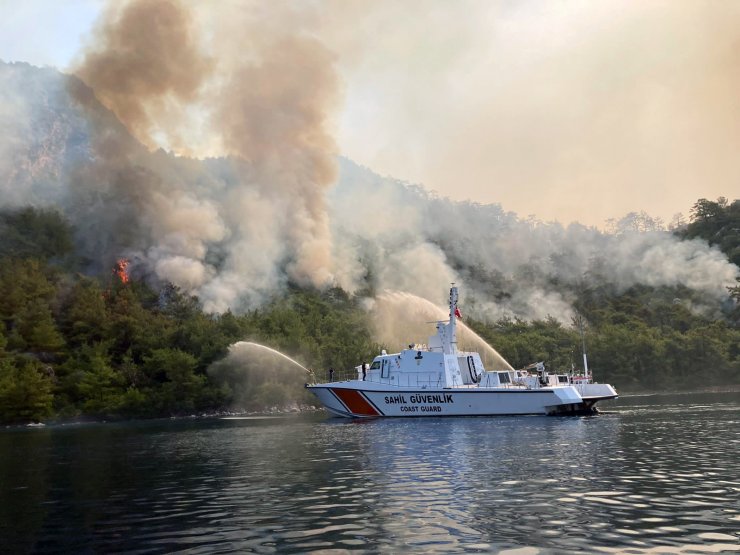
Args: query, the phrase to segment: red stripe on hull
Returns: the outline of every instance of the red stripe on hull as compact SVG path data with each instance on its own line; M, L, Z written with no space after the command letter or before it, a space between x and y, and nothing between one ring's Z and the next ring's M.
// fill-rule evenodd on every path
M339 388L332 388L332 392L341 400L353 415L364 416L377 416L381 414L370 404L367 401L361 393L355 390Z

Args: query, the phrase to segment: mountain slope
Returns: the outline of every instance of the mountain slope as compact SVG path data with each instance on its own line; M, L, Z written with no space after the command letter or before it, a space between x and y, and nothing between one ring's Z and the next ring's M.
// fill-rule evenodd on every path
M86 259L86 272L106 272L120 256L130 258L132 273L154 284L170 282L199 297L208 311L241 310L261 306L292 284L306 286L296 273L296 264L311 262L322 287L335 284L352 293L370 293L389 289L406 291L442 304L449 281L460 282L474 316L491 321L501 317L544 318L549 315L568 323L574 314L574 304L585 283L597 281L616 294L635 286L669 287L690 292L685 301L702 312L718 314L739 271L720 251L701 240L682 241L662 230L643 231L617 225L613 234L575 224L568 226L521 218L497 205L455 202L432 195L422 188L383 177L340 157L337 184L318 200L312 214L297 212L289 194L275 184L282 179L276 166L274 178L244 158L190 159L142 147L78 78L22 64L0 64L3 82L1 124L12 131L0 138L0 205L7 208L29 205L59 207L74 224L76 251ZM310 236L296 243L295 236L306 233L302 220L309 217L330 230L331 245L299 254L295 245L310 248ZM310 183L301 185L309 194Z

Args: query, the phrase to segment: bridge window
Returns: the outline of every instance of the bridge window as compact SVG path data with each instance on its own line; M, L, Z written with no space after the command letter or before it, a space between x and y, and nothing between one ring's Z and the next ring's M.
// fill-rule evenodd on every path
M383 359L382 363L381 378L387 378L389 377L390 369L390 360L386 359Z

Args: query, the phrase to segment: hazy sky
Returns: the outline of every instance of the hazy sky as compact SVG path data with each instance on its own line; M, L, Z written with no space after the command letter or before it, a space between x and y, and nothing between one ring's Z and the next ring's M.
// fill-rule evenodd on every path
M308 26L335 54L344 88L343 108L335 121L340 152L380 173L415 182L450 198L499 203L521 215L600 225L607 219L642 210L668 221L677 211L685 214L697 198L740 197L740 6L738 1L514 1L510 2L425 0L390 1L316 0L286 8L312 20ZM67 68L105 3L95 0L0 0L0 59ZM243 4L238 0L193 2L205 27L219 25L203 14Z

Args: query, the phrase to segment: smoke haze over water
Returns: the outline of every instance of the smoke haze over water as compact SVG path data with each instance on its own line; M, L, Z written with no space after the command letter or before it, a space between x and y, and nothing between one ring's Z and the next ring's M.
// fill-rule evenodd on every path
M222 14L177 0L135 0L110 4L74 70L94 91L70 77L65 88L35 90L29 70L0 66L5 87L0 93L2 123L23 137L40 128L44 136L30 147L13 134L0 137L0 205L17 207L26 203L60 205L77 226L80 249L102 268L122 254L132 259L132 271L153 281L168 281L201 298L207 311L242 310L259 306L290 283L319 288L336 285L354 293L367 290L407 292L444 306L450 281L461 285L461 306L481 319L554 317L568 323L573 314L568 288L578 288L587 275L602 280L619 292L634 285L685 286L700 293L707 307L718 307L739 271L717 250L700 241L680 241L665 231L635 231L626 219L611 234L578 224L566 226L523 219L495 204L458 203L379 175L338 156L335 119L343 98L338 56L333 50L342 37L317 32L328 25L319 5L289 6L258 3L226 4ZM67 106L63 122L42 127L49 113L58 113L57 106ZM97 104L98 100L114 113L126 129ZM36 96L45 98L42 108L34 107Z

